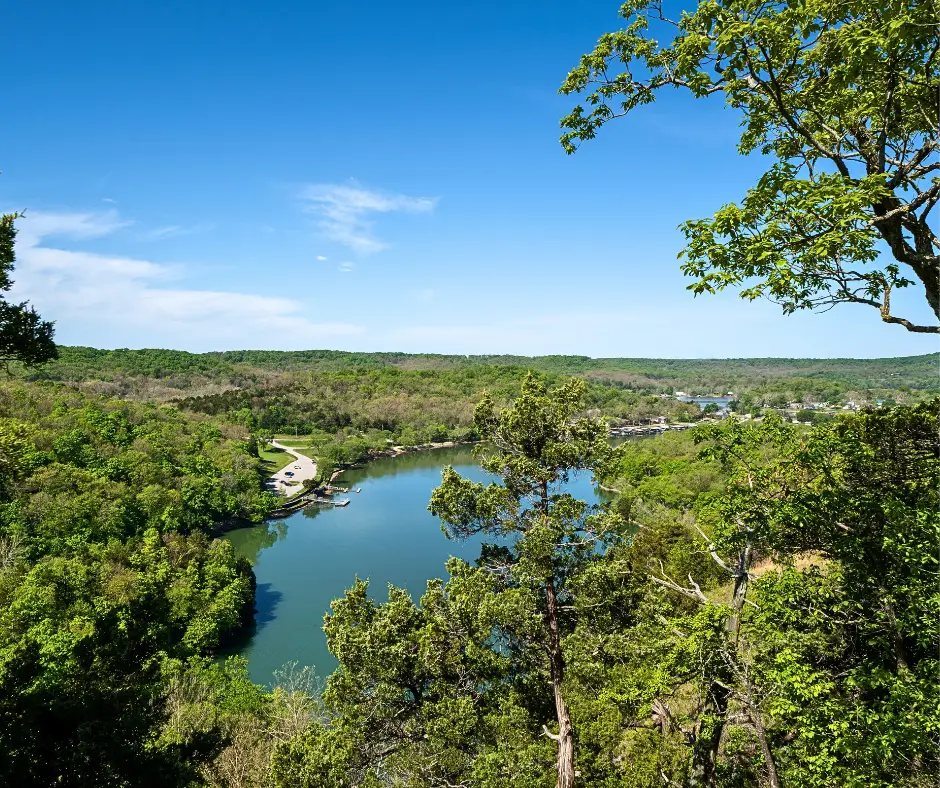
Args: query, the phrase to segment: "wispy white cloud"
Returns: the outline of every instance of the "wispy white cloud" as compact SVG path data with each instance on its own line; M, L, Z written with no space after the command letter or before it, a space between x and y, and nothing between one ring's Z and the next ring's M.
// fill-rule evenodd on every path
M327 257L322 255L315 256L317 261L325 261L328 259Z
M22 220L17 223L18 232L17 237L18 247L33 247L43 238L90 239L105 236L130 226L133 222L121 219L117 211L113 209L108 211L99 213L78 212L72 213L53 213L37 211L28 211Z
M216 228L214 223L203 223L198 225L187 226L173 225L158 227L142 232L139 236L140 240L150 242L159 241L175 237L186 236L204 232L209 232Z
M345 246L360 254L372 254L388 247L387 243L375 237L372 232L373 222L370 217L375 214L396 212L423 213L432 211L437 203L435 199L394 194L366 189L357 185L309 184L301 190L300 195L305 211L317 217L316 225L324 236Z
M307 305L292 299L217 290L202 290L173 286L182 273L179 268L146 260L58 248L46 244L51 238L87 238L105 235L127 225L115 215L30 213L22 220L17 241L17 267L15 296L32 301L43 315L57 320L59 327L69 326L72 334L82 329L113 330L116 337L123 337L135 329L145 333L149 342L194 349L284 344L296 347L307 347L362 333L361 326L336 322L315 323L301 314ZM116 345L126 344L121 338Z
M338 269L341 272L348 273L354 270L355 266L355 263L347 261L341 263Z

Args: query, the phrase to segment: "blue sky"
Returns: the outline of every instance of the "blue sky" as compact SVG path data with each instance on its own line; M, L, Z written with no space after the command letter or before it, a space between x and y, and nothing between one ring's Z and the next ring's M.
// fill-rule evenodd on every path
M427 352L686 357L911 355L937 350L937 340L881 324L873 310L848 305L823 315L782 316L773 304L744 302L733 295L692 298L675 260L682 244L676 226L742 196L763 165L736 155L737 118L719 102L696 102L676 94L615 125L571 158L558 145L558 120L573 103L555 92L569 70L603 31L619 27L616 2L334 3L201 1L146 3L29 0L5 10L5 114L0 130L0 207L24 210L14 296L31 299L45 316L56 319L59 342L104 347L173 347L197 351L238 348L393 350ZM895 298L896 311L925 322L931 315L915 295Z

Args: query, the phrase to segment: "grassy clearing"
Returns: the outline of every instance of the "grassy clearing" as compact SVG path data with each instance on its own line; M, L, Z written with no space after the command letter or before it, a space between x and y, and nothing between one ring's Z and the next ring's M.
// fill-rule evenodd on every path
M262 466L267 473L272 474L280 470L290 463L293 458L290 454L281 449L268 446L259 451L259 455L262 461Z
M283 445L293 448L301 449L301 448L309 446L310 442L310 437L297 437L291 436L289 437L275 437L275 440Z

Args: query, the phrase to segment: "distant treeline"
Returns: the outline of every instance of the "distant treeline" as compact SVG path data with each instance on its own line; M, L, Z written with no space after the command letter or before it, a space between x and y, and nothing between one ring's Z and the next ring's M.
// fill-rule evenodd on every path
M250 429L267 432L288 430L306 434L323 431L351 430L361 432L371 430L387 431L389 440L409 445L439 440L460 440L472 438L473 406L485 390L499 402L509 402L516 392L525 373L521 368L478 365L461 369L439 371L390 368L336 372L289 373L272 383L259 383L241 389L177 399L173 402L183 409L213 415L225 415ZM698 405L593 383L588 386L587 407L615 419L648 419L661 414L677 421L700 417ZM549 373L546 377L552 380L561 377Z
M782 388L818 395L865 391L937 391L940 353L898 358L872 359L676 359L594 358L583 356L448 355L392 353L364 353L323 350L293 351L232 351L197 354L163 349L105 350L82 347L60 347L60 359L24 375L31 380L92 381L126 384L130 392L135 388L130 380L143 378L160 381L164 388L179 389L209 385L235 387L259 382L288 373L370 371L393 369L413 371L454 371L486 367L532 369L548 374L584 376L604 384L649 393L680 390L696 393L720 393Z

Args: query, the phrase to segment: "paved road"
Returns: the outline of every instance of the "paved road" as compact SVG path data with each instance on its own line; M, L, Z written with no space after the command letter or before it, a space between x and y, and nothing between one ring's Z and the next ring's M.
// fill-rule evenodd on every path
M272 440L271 445L292 455L294 459L278 472L269 477L268 484L270 488L285 496L290 496L300 492L301 488L300 484L294 485L287 485L288 480L302 482L316 477L317 467L315 462L295 449ZM285 475L289 472L293 473L293 478Z

